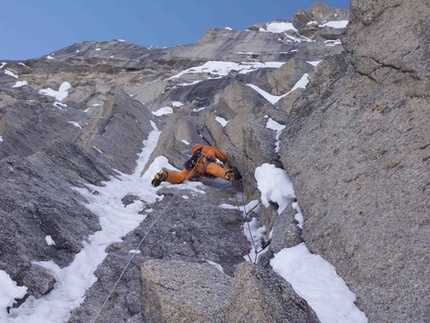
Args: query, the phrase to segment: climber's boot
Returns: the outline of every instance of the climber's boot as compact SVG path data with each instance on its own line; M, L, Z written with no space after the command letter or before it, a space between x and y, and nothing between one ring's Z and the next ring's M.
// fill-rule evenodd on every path
M151 182L151 183L153 187L158 187L160 185L162 181L164 181L167 177L166 173L163 171L161 171L156 174L155 174L154 178Z

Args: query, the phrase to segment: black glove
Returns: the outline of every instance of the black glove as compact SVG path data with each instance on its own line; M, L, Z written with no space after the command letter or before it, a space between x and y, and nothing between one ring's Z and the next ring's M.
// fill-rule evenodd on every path
M234 179L239 181L242 180L242 176L238 170L237 167L233 166L232 169L234 175Z

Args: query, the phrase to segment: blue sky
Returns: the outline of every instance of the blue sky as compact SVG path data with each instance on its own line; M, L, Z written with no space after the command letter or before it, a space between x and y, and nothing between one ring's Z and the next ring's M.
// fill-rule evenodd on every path
M220 28L229 27L238 30L245 30L248 26L261 22L268 22L278 19L291 19L298 9L308 9L314 1L308 0L254 0L248 1L238 0L107 0L1 0L0 35L0 60L23 60L42 56L67 46L84 41L109 41L113 39L122 39L136 44L160 47L170 47L192 43L200 39L206 29L214 27ZM327 6L349 9L350 0L325 0Z

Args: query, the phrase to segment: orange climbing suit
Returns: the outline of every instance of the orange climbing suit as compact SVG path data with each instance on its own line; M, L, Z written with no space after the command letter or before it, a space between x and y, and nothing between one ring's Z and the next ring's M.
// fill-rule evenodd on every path
M228 179L227 175L230 171L217 164L216 162L211 162L207 163L206 168L206 173L204 170L205 165L207 161L206 158L207 155L220 160L224 164L228 161L227 154L214 147L195 144L192 148L192 154L194 154L198 149L202 148L201 153L201 157L196 166L194 170L193 169L187 170L189 169L183 168L180 172L176 172L169 170L167 172L167 177L164 181L175 184L178 184L183 182L187 179L194 177L200 174L208 174L225 179Z

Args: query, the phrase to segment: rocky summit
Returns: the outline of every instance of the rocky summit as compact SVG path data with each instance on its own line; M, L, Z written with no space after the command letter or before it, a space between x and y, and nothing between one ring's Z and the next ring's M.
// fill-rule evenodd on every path
M308 9L298 11L293 18L255 24L244 31L211 28L196 43L170 48L145 47L119 40L77 43L38 58L21 61L0 61L0 280L3 292L0 317L3 322L224 322L383 322L422 323L430 321L430 108L430 41L429 0L352 0L349 12L317 2ZM356 312L339 311L334 321L273 267L275 256L300 244L332 265L351 293ZM149 180L166 163L179 170L189 157L194 143L214 146L228 153L230 162L245 176L241 186L202 177L201 181L153 188ZM287 196L288 205L283 205L280 199L263 193L256 173L265 164L286 172L294 187L295 196ZM57 299L69 300L59 307L39 305ZM331 289L317 292L329 300ZM252 238L246 227L260 233Z

